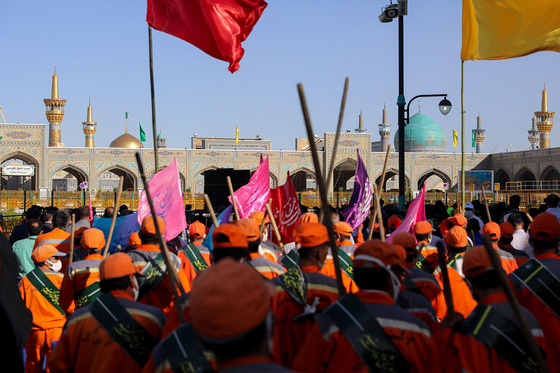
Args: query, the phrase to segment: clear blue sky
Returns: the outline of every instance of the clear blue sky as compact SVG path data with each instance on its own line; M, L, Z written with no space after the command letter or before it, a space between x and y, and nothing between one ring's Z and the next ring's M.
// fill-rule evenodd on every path
M315 133L332 132L336 127L344 79L348 75L350 83L343 130L357 128L359 111L363 110L365 127L372 132L374 141L379 139L378 131L383 103L387 103L389 122L393 125L391 141L396 130L398 82L397 21L382 25L377 17L388 0L272 0L244 46L245 52L239 71L232 75L223 61L216 60L181 39L153 30L157 123L171 148L189 148L192 133L202 137L234 137L236 124L243 138L259 136L272 140L273 149L293 150L295 137L304 137L305 133L296 85L303 82ZM147 147L152 145L146 2L94 1L3 1L0 16L0 53L1 59L0 104L8 122L25 123L47 123L42 99L50 97L51 75L56 64L59 77L60 97L68 100L62 125L62 140L66 146L84 146L82 128L90 96L98 128L95 138L96 147L104 147L125 131L124 112L129 111L129 132L138 137L138 120L148 135ZM485 152L528 149L527 133L534 111L540 110L543 81L547 84L550 110L560 110L560 55L552 52L541 52L527 57L500 61L469 61L465 63L466 152L470 152L470 130L476 126L476 117L479 110L487 136L483 146ZM409 1L409 15L405 17L405 94L407 99L422 93L448 93L454 108L446 118L437 109L438 99L423 99L421 111L440 123L448 139L447 152L461 151L451 146L452 128L460 132L461 50L461 2L445 0ZM555 124L551 136L551 146L559 146L558 136L560 124ZM417 103L412 103L411 115L417 111Z

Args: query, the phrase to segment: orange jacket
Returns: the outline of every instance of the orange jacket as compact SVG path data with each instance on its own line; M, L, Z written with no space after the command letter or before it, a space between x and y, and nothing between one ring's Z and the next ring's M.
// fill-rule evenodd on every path
M183 250L179 249L177 252L177 256L181 261L181 266L182 268L188 283L189 283L189 288L192 288L192 283L196 277L197 273L192 264L185 254ZM202 257L205 261L208 266L211 266L211 255L209 249L197 242L193 242L194 246L195 244L199 250Z
M163 331L162 336L162 340L165 338L181 325L181 324L175 304L169 313L168 313L166 322ZM190 292L180 296L180 300L183 311L183 315L185 319L185 322L190 322L189 303Z
M324 265L319 272L331 278L336 279L336 273L334 265L332 253L329 247L327 258ZM347 293L355 293L359 291L359 289L355 283L345 272L341 270L341 274L343 286L346 288ZM352 245L351 241L345 241L341 243L340 248L353 259L356 246ZM352 263L349 264L352 265Z
M286 269L281 265L264 258L258 253L250 253L251 261L251 265L263 276L267 279L271 279L279 276L286 272Z
M316 322L312 315L297 321L293 320L304 313L304 307L291 297L282 287L280 281L280 276L269 281L276 287L278 293L272 298L271 309L275 315L274 342L273 357L275 362L289 368L291 365L295 356L304 342ZM311 306L316 298L320 300L317 306L317 311L321 312L338 299L338 294L335 280L320 273L318 267L315 266L301 267L305 280L307 291L307 304Z
M397 306L390 295L382 291L368 290L361 291L356 294L365 305L375 316L385 332L391 339L409 365L411 372L440 372L436 342L431 337L431 332L427 325ZM293 367L296 371L309 373L314 372L370 372L348 340L328 318L321 315L295 359Z
M515 249L511 244L508 245L504 244L500 244L500 249L506 252L511 254L514 258L518 266L518 267L525 263L525 262L529 260L529 255L523 251Z
M70 252L71 233L66 231L62 229L57 228L45 234L40 234L35 241L34 249L38 246L45 244L53 245L58 251L66 253Z
M424 322L429 327L433 334L439 329L439 322L436 316L436 313L433 307L426 297L413 291L407 290L405 285L401 283L401 288L395 303L402 309L408 312L413 316Z
M441 286L433 275L420 270L418 268L410 267L413 265L408 263L406 265L411 274L406 275L431 303L436 313L436 317L441 320L445 317L447 311L447 307Z
M502 250L497 246L493 246L494 249L498 252L501 262L503 268L506 273L509 274L518 268L518 265L513 255L506 251Z
M425 245L422 249L420 253L427 261L434 271L436 268L439 264L438 252L436 247L434 246L430 246L428 242L426 241L421 241L423 242L418 242L418 244L424 243Z
M84 260L72 263L66 269L60 290L59 304L65 311L67 315L75 311L75 301L74 297L76 293L80 292L88 286L100 280L99 269L103 256L98 254L93 254L86 257Z
M89 307L82 307L74 312L70 317L63 333L47 363L51 373L73 372L86 373L94 373L105 372L109 373L138 372L142 369L106 331L97 321L89 311ZM163 313L157 308L135 302L129 294L123 291L113 291L111 292L133 317L139 323L153 336L160 340L165 318Z
M54 328L62 328L66 321L66 317L46 299L30 281L28 277L34 274L30 273L21 280L19 288L22 298L26 306L31 312L33 316L32 330L44 330ZM63 274L58 272L54 272L46 267L41 267L41 269L50 281L60 290L63 278Z
M476 306L477 302L473 298L469 287L462 275L462 269L463 253L458 256L455 260L457 261L457 267L461 270L459 272L447 264L448 273L454 308L456 312L462 314L465 319ZM439 265L434 272L434 276L440 284L441 289L443 289L443 279Z
M275 249L274 249L267 245L261 242L259 246L258 252L262 257L275 263L278 263L278 254Z

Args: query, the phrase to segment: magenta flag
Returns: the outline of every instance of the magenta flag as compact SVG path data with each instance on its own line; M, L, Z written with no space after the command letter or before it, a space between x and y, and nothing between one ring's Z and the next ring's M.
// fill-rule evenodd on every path
M269 161L268 155L265 160L261 162L259 166L250 179L249 183L234 192L235 197L239 212L240 218L248 218L251 213L258 211L264 211L270 197ZM231 196L228 198L231 203Z
M418 196L410 203L405 219L402 222L400 226L394 231L391 234L385 241L391 243L393 235L400 232L407 232L412 233L414 225L418 222L426 220L425 209L425 200L426 184L425 182Z
M353 190L348 208L341 212L347 222L352 228L354 230L367 218L372 201L373 196L371 183L365 166L358 150L358 161Z
M156 214L164 219L166 225L164 236L167 241L171 240L181 233L187 226L185 213L183 203L183 199L177 161L176 158L169 166L155 174L148 183L149 190L152 197ZM145 217L151 215L150 209L145 192L143 191L140 198L138 213L138 222L141 223Z

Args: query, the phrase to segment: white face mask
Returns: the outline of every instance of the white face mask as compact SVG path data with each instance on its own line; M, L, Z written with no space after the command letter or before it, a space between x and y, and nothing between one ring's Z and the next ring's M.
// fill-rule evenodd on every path
M134 295L134 298L135 302L138 298L139 292L139 285L136 276L133 276L133 280L132 287Z
M45 263L51 270L55 272L59 272L61 270L62 266L62 262L60 261L59 261L55 263L50 262L52 261L46 260Z
M265 228L263 230L263 235L261 241L262 242L264 242L268 240L268 228L265 224Z

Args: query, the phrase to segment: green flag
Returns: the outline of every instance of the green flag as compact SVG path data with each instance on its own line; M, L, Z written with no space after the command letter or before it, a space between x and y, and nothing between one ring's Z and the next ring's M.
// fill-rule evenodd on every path
M129 114L129 112L127 111L125 111L125 119L127 119Z
M472 148L475 148L476 147L476 143L475 138L476 140L476 135L475 130L472 130Z
M146 136L144 131L142 127L140 122L139 121L140 135L140 139L143 143L144 142L146 141Z

